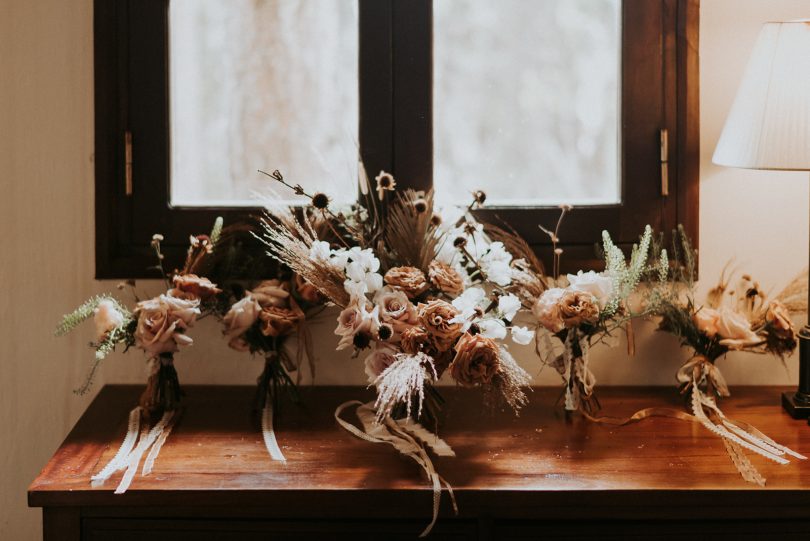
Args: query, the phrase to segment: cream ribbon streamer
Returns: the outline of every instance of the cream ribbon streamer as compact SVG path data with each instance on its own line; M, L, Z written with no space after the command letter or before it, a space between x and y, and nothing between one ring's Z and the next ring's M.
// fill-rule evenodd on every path
M374 443L388 443L404 455L412 459L426 472L433 489L433 511L432 520L419 536L421 538L428 535L437 521L443 484L450 495L454 512L458 514L458 508L452 488L448 482L438 474L424 446L430 447L439 456L455 456L454 451L446 442L417 423L411 420L394 420L388 415L381 424L376 422L376 414L373 402L365 403L355 400L340 404L333 415L340 426L360 439ZM362 431L340 417L345 408L357 405L356 413L363 426Z
M115 473L121 470L126 470L114 493L119 494L126 492L135 476L141 459L146 452L150 451L144 464L142 475L148 475L152 470L155 461L161 449L173 427L178 414L174 411L165 412L160 421L151 429L147 423L141 423L142 407L136 407L130 412L127 433L115 456L110 460L100 472L90 478L92 486L101 486Z
M278 461L286 463L286 459L281 450L276 439L274 429L274 420L273 399L268 391L262 415L262 433L264 442L272 460Z

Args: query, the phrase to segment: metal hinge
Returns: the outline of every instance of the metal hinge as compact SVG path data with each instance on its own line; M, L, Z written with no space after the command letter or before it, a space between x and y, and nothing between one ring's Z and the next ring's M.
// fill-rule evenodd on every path
M668 147L668 130L664 128L660 130L660 153L661 175L661 196L666 197L669 195L669 183L668 160L668 156L669 152Z
M127 130L124 133L125 161L125 192L126 196L132 196L133 191L132 170L132 164L133 160L132 155L132 135L131 131Z

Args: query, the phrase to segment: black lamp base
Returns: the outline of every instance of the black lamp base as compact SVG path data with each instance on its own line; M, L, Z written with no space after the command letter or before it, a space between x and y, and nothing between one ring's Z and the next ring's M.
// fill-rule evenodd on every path
M810 418L810 404L796 399L796 392L784 392L782 395L782 405L786 412L794 419L806 419Z
M795 419L805 419L810 418L810 326L806 326L798 332L799 344L799 384L796 392L787 392L782 394L782 404L784 409Z

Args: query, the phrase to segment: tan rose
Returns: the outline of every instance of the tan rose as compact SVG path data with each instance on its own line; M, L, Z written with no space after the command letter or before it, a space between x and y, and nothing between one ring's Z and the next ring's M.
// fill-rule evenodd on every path
M440 261L434 260L429 264L428 275L430 282L439 290L451 296L455 296L461 293L464 289L464 282L463 278L459 272L449 265Z
M166 295L161 295L156 298L140 302L136 305L135 314L138 319L135 335L135 344L153 358L160 354L178 351L178 345L190 345L193 340L184 334L185 330L192 326L200 313L199 306L199 299L190 300L173 297Z
M777 301L771 301L768 306L765 317L766 322L775 336L781 339L788 340L794 338L795 332L790 316L789 312L783 304Z
M290 286L288 282L283 282L277 279L273 279L264 281L250 291L253 297L259 304L263 308L271 306L282 308L288 308L290 296L289 290Z
M559 306L560 316L566 327L570 328L578 326L582 324L597 324L599 316L599 308L592 294L586 292L578 291L566 290L561 297L559 301Z
M423 329L416 326L412 326L403 330L400 337L400 348L406 353L413 355L429 349L431 345L430 335Z
M434 347L440 352L448 351L462 333L462 322L450 322L461 313L453 305L442 300L434 300L420 305L418 318L419 322L428 334Z
M96 331L97 341L100 342L106 338L109 332L123 325L124 321L124 316L118 308L115 302L111 299L107 298L100 301L94 310L94 320Z
M718 333L718 322L720 315L718 311L712 308L702 307L693 315L693 321L700 331L710 338L715 337Z
M386 344L380 344L378 343L372 353L365 358L365 372L368 377L369 384L374 384L378 377L392 364L396 361L396 356L397 352L396 348Z
M299 297L304 301L311 304L318 304L324 299L316 287L299 275L295 275L294 281L295 289Z
M565 325L562 319L560 312L559 301L566 290L559 288L550 288L543 292L541 296L537 298L532 307L532 313L537 319L539 323L552 333L557 333L564 329Z
M380 320L390 324L396 332L400 332L407 327L415 324L417 316L416 309L404 292L387 288L379 292L375 299L375 303L379 308L379 314Z
M384 279L385 283L404 292L408 298L413 298L425 292L429 286L423 272L418 268L407 266L393 267L385 274Z
M294 299L288 298L289 308L270 305L263 307L259 315L261 322L261 332L266 336L274 337L287 335L293 332L304 317L304 313L298 306Z
M483 385L490 384L500 368L499 350L496 342L492 339L486 338L479 334L475 335L465 334L458 341L456 345L456 354L450 367L452 377L463 386L471 387L479 384Z
M222 292L209 279L192 274L186 274L184 275L174 275L173 280L174 288L169 293L171 296L188 300L199 299L204 301Z
M718 334L721 337L720 344L725 346L733 350L737 350L741 349L762 343L763 339L752 330L750 321L742 314L726 307L724 307L720 312L717 322Z
M249 292L244 297L233 305L223 319L226 336L231 339L229 346L240 351L244 351L244 345L236 339L240 338L257 320L261 311L261 307Z

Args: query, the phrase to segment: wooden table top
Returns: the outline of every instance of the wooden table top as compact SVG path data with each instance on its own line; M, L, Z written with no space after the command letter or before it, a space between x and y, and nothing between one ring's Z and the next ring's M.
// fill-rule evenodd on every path
M106 386L29 488L29 505L38 507L67 506L203 506L264 507L280 516L392 515L429 516L430 490L420 469L389 446L361 441L339 427L332 416L336 406L349 399L371 400L371 390L351 387L318 387L302 389L305 406L287 405L276 419L277 437L288 463L271 462L265 449L256 416L250 412L254 389L246 386L186 386L185 409L156 462L152 475L137 476L125 495L112 495L122 473L115 474L103 487L91 488L89 479L114 455L126 430L127 415L142 389L138 386ZM623 427L596 424L577 415L568 417L556 403L560 388L535 388L521 417L484 411L478 391L444 388L446 416L439 434L456 450L456 458L433 458L436 468L456 490L462 516L471 513L518 517L623 517L645 509L645 517L707 516L753 514L764 517L810 517L810 460L779 465L753 455L752 461L769 482L764 489L744 482L731 463L720 439L696 423L658 417ZM780 389L769 387L737 387L720 404L727 416L753 424L780 443L810 456L810 428L805 421L793 420L780 408ZM683 410L683 400L674 388L601 388L597 389L604 415L625 416L645 407L661 405ZM357 422L351 408L343 416ZM448 512L447 498L443 498L443 516Z

